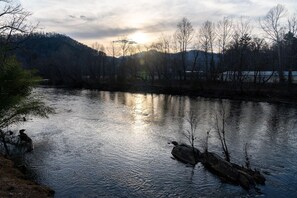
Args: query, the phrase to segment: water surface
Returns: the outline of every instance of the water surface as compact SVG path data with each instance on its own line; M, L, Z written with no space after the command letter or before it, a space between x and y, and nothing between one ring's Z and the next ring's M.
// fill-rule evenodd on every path
M194 97L148 94L138 94L115 92L106 92L82 90L69 90L49 88L40 88L35 90L35 94L42 95L47 104L56 109L56 114L52 115L47 119L34 118L13 128L25 128L35 143L35 149L33 153L27 155L25 160L36 180L53 188L56 192L56 197L252 197L256 196L279 197L296 197L297 189L297 105L279 104L271 104L263 102L243 102L239 101L208 99L200 97ZM247 142L252 166L266 173L267 182L265 186L259 186L261 194L245 191L240 187L224 183L200 164L193 168L172 159L171 153L172 145L167 143L173 140L187 142L183 132L190 127L186 119L189 111L195 111L199 116L196 145L199 149L203 149L205 144L206 131L211 129L211 136L209 140L209 150L222 154L215 130L215 117L222 103L225 109L227 120L227 141L231 154L231 160L237 163L244 164L244 146Z

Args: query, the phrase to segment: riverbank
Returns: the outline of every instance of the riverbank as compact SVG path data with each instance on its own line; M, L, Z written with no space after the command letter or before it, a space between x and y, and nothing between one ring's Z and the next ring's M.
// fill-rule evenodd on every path
M40 185L33 181L26 179L25 175L19 170L15 167L14 168L14 163L9 159L5 158L4 156L0 155L0 197L13 197L20 198L25 197L36 198L53 197L54 195L54 191L48 187L41 185Z
M196 82L187 81L163 82L147 83L140 81L136 81L135 82L115 83L105 82L97 83L91 82L86 82L75 84L62 85L52 87L61 88L80 88L91 89L91 90L128 92L133 93L148 93L163 94L187 96L197 97L198 96L209 98L227 99L247 101L279 103L286 103L297 104L297 84L289 84L285 83L281 84L271 83L264 84L244 83L235 85L234 83L226 82L216 82L194 81Z

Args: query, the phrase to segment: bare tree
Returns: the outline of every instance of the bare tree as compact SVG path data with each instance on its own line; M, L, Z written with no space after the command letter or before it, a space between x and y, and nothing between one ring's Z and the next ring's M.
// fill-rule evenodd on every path
M263 30L272 41L276 43L277 47L278 61L278 65L279 81L283 83L284 79L283 68L281 58L281 39L285 28L281 22L281 19L284 18L287 12L286 8L283 5L279 4L278 5L270 9L266 15L260 22L261 27Z
M187 18L183 18L177 25L177 29L175 35L175 37L179 45L179 49L181 53L182 62L183 74L184 80L186 80L186 58L187 51L188 47L192 40L194 31L193 27L191 23Z
M204 59L205 63L204 64L206 73L208 76L209 70L208 57L208 53L210 48L209 45L210 45L209 42L209 38L207 33L207 29L206 25L207 27L206 21L199 30L199 37L201 45L201 49L203 50L204 54Z
M234 30L231 41L229 47L233 46L232 47L234 50L234 55L232 58L235 64L233 64L233 68L232 79L234 83L234 86L240 86L240 90L242 91L243 82L246 77L247 76L242 73L243 69L248 67L248 62L249 60L247 56L247 51L248 51L251 39L252 30L253 28L250 23L250 18L248 17L241 16L236 22L234 26Z
M189 123L190 127L190 129L186 129L184 132L185 137L186 137L190 144L194 152L194 144L197 137L196 136L196 130L198 125L199 119L197 115L194 113L196 112L190 111L188 115L187 122Z
M115 41L113 41L119 48L121 52L121 56L124 56L122 57L126 56L129 50L130 46L132 43L132 42L128 40L127 36L124 36L119 39Z
M157 61L157 67L158 79L172 79L172 77L174 76L170 75L170 70L172 70L172 67L170 63L170 59L171 45L172 39L171 35L169 35L161 34L156 42L152 43L149 47L151 50L155 50L162 53L155 53L155 58Z
M295 36L297 33L297 12L295 12L288 20L288 28L289 32L290 32Z
M218 45L219 50L220 66L220 67L223 72L226 66L225 63L225 58L226 48L232 38L233 28L233 22L230 18L226 17L224 17L222 21L221 19L217 24L217 30L216 28L217 34L216 32ZM221 80L225 80L222 78L225 76L221 75ZM227 72L229 72L228 70ZM227 75L228 77L228 74Z
M130 45L128 49L128 64L127 66L129 70L130 77L134 78L134 79L138 78L138 66L136 62L136 58L132 56L135 54L140 52L141 50L141 46L135 42L131 42L133 43L130 43Z
M32 31L32 26L26 23L27 18L31 15L31 13L24 10L20 4L15 5L10 2L12 1L6 0L0 0L0 4L4 4L4 6L0 13L0 34L1 36L5 35L7 40L8 39L14 34L19 33L26 33L30 32L31 29Z
M117 76L116 67L116 55L117 57L119 53L119 49L116 47L115 42L116 41L112 41L107 49L108 53L112 56L112 64L111 73L113 80L116 80L116 74Z
M126 65L127 61L127 57L126 57L129 51L129 49L134 42L127 39L127 36L123 36L123 37L113 42L118 46L118 47L120 51L121 56L121 61L119 71L121 74L122 75L118 76L122 78L122 80L126 80L127 74L127 70Z
M226 126L226 116L225 109L223 104L221 104L219 111L219 115L217 114L215 118L216 124L216 131L220 141L221 145L225 158L226 161L230 162L230 155L226 141L226 130L225 132Z
M94 76L100 80L102 74L103 80L105 77L105 58L106 54L105 53L105 49L104 45L101 44L97 42L96 42L92 44L92 48L97 52L96 55L96 59L95 68L91 68L91 76Z
M226 48L227 45L230 41L232 37L233 26L233 22L230 18L226 17L224 17L222 21L221 19L217 24L217 39L220 53L222 54L222 61L223 61Z
M162 53L161 59L162 63L161 70L162 68L162 73L165 79L173 78L170 75L170 71L169 73L170 67L170 57L171 45L172 37L170 35L166 35L162 34L158 39L159 47L158 51L161 51Z
M235 33L236 33L240 36L238 37L243 37L245 35L251 35L253 30L253 26L251 24L251 19L249 17L245 16L240 16L238 20L235 25Z
M250 163L250 155L248 153L249 145L247 142L244 147L245 162L245 165L247 169L250 169L251 168Z
M205 62L206 72L211 74L210 76L212 80L214 77L215 64L214 61L214 43L216 35L215 28L215 24L210 21L206 21L206 23L205 21L200 29L200 39L202 47L203 51L204 49L205 58ZM208 61L208 52L212 53L211 54L211 58L209 63Z
M194 71L198 72L197 73L197 74L196 78L200 78L198 61L199 59L200 51L199 51L201 46L200 43L199 39L199 35L197 32L195 41L193 47L194 51L195 49L194 54L194 59L192 64L191 73L191 80L195 79L194 78Z
M12 133L1 130L11 125L24 121L24 116L31 115L46 117L48 113L52 112L51 108L45 106L43 102L37 98L30 96L32 88L39 80L31 72L23 70L15 58L16 57L11 56L11 52L20 44L13 39L19 34L24 38L33 31L35 27L31 26L27 21L27 19L31 14L23 9L20 4L13 4L13 1L5 0L0 0L0 102L0 142L4 143L5 150L9 155L6 136Z
M208 153L208 143L210 136L211 129L209 129L206 133L206 137L204 145L204 153Z
M172 76L172 80L176 80L177 79L182 80L182 73L181 69L182 67L181 58L177 56L173 56L171 60L172 62L172 72L171 70ZM180 53L179 48L179 44L176 35L174 34L172 38L172 45L171 51L172 53L176 53L176 55L179 51Z
M24 10L22 6L19 4L13 4L13 2L9 0L0 0L0 48L1 52L0 59L0 65L4 62L7 57L7 53L8 53L16 48L17 48L19 43L14 43L12 40L14 35L20 34L24 35L28 35L32 33L33 31L38 26L34 26L30 24L27 20L28 18L31 14L30 12Z

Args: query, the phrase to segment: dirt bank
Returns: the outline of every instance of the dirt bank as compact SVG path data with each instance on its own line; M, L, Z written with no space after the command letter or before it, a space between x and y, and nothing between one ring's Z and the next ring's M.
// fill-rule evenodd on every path
M45 186L40 185L33 181L27 180L25 176L21 171L14 167L14 163L10 160L0 155L0 197L15 197L20 198L27 197L34 198L53 197L54 195L54 191L49 188Z

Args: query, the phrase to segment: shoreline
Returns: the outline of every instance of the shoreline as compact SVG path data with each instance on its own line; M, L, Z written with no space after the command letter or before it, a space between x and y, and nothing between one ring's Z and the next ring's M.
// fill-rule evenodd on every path
M0 197L15 197L17 198L22 197L39 198L50 197L54 197L54 190L53 190L46 186L39 184L38 183L27 178L26 177L19 169L15 167L14 163L11 159L7 158L2 155L0 155L0 184L1 182L0 189Z
M161 94L182 96L197 97L211 98L218 99L224 99L244 101L261 102L275 103L286 104L297 104L297 85L290 86L285 84L284 85L274 84L268 84L264 86L249 87L250 84L243 85L249 88L243 91L239 89L234 89L231 85L227 83L223 84L219 83L203 84L196 85L190 84L185 83L173 86L174 85L162 85L158 84L152 85L145 83L135 83L137 84L129 83L124 84L112 83L100 83L102 84L94 83L75 84L65 85L41 85L41 87L50 88L81 89L95 90L99 91L122 92L136 93L149 94Z

